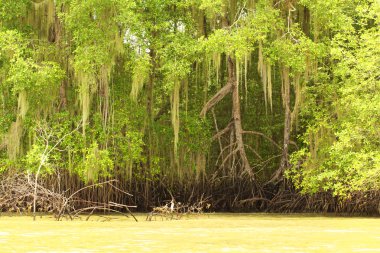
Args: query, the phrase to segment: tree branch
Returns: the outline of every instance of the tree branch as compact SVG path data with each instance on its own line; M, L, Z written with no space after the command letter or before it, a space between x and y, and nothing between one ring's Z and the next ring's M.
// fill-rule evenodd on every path
M227 85L226 85L217 92L204 106L200 114L201 117L204 118L207 112L212 108L228 94L232 91L232 87L233 87L231 83L227 83Z
M282 150L282 148L274 141L270 138L264 134L260 132L254 131L244 131L241 133L246 134L258 135L261 136L272 143L275 146L279 149Z
M230 122L224 129L217 132L212 138L213 141L220 138L223 135L229 131L233 125L233 122Z

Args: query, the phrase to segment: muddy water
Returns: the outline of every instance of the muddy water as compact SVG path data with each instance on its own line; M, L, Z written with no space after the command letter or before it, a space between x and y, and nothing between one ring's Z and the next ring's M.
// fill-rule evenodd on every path
M149 222L145 221L145 216L139 214L138 223L120 216L105 222L103 217L94 217L87 221L56 221L50 217L39 218L34 223L30 217L9 217L4 215L0 217L0 252L60 252L64 253L73 252L264 252L287 252L291 253L302 252L380 252L380 218L349 218L306 216L302 215L224 214L214 214L198 217L193 217L180 220L164 221L160 219Z

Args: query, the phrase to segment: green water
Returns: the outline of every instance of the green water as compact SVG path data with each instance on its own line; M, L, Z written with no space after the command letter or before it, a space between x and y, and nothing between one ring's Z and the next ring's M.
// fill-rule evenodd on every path
M199 217L193 217L180 220L163 221L159 219L149 222L145 220L145 216L138 216L139 222L135 222L131 219L120 217L107 221L100 217L94 217L87 221L56 221L50 217L39 218L34 223L30 217L8 217L4 215L0 217L0 252L60 252L65 253L72 252L264 252L292 252L380 252L380 218L353 218L323 217L296 215L230 214L212 214Z

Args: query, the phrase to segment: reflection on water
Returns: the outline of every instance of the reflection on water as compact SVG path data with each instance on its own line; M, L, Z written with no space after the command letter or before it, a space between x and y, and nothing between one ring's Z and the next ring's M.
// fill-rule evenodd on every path
M64 253L73 252L261 252L292 252L380 252L380 219L374 218L348 218L295 215L233 214L212 214L198 217L191 217L183 220L163 221L159 219L149 222L145 220L145 216L140 215L138 223L120 216L105 222L102 217L93 217L88 221L56 221L50 217L46 216L33 222L31 217L8 217L4 215L0 217L0 252L60 252Z

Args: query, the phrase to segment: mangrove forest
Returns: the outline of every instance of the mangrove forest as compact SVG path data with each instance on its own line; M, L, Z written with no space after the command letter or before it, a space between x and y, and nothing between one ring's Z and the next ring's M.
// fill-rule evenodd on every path
M294 212L329 212L373 215L380 213L380 0L40 0L0 0L0 212L53 212L58 218L101 211L131 214L130 210L151 212L149 218L166 212L197 213L205 211Z

